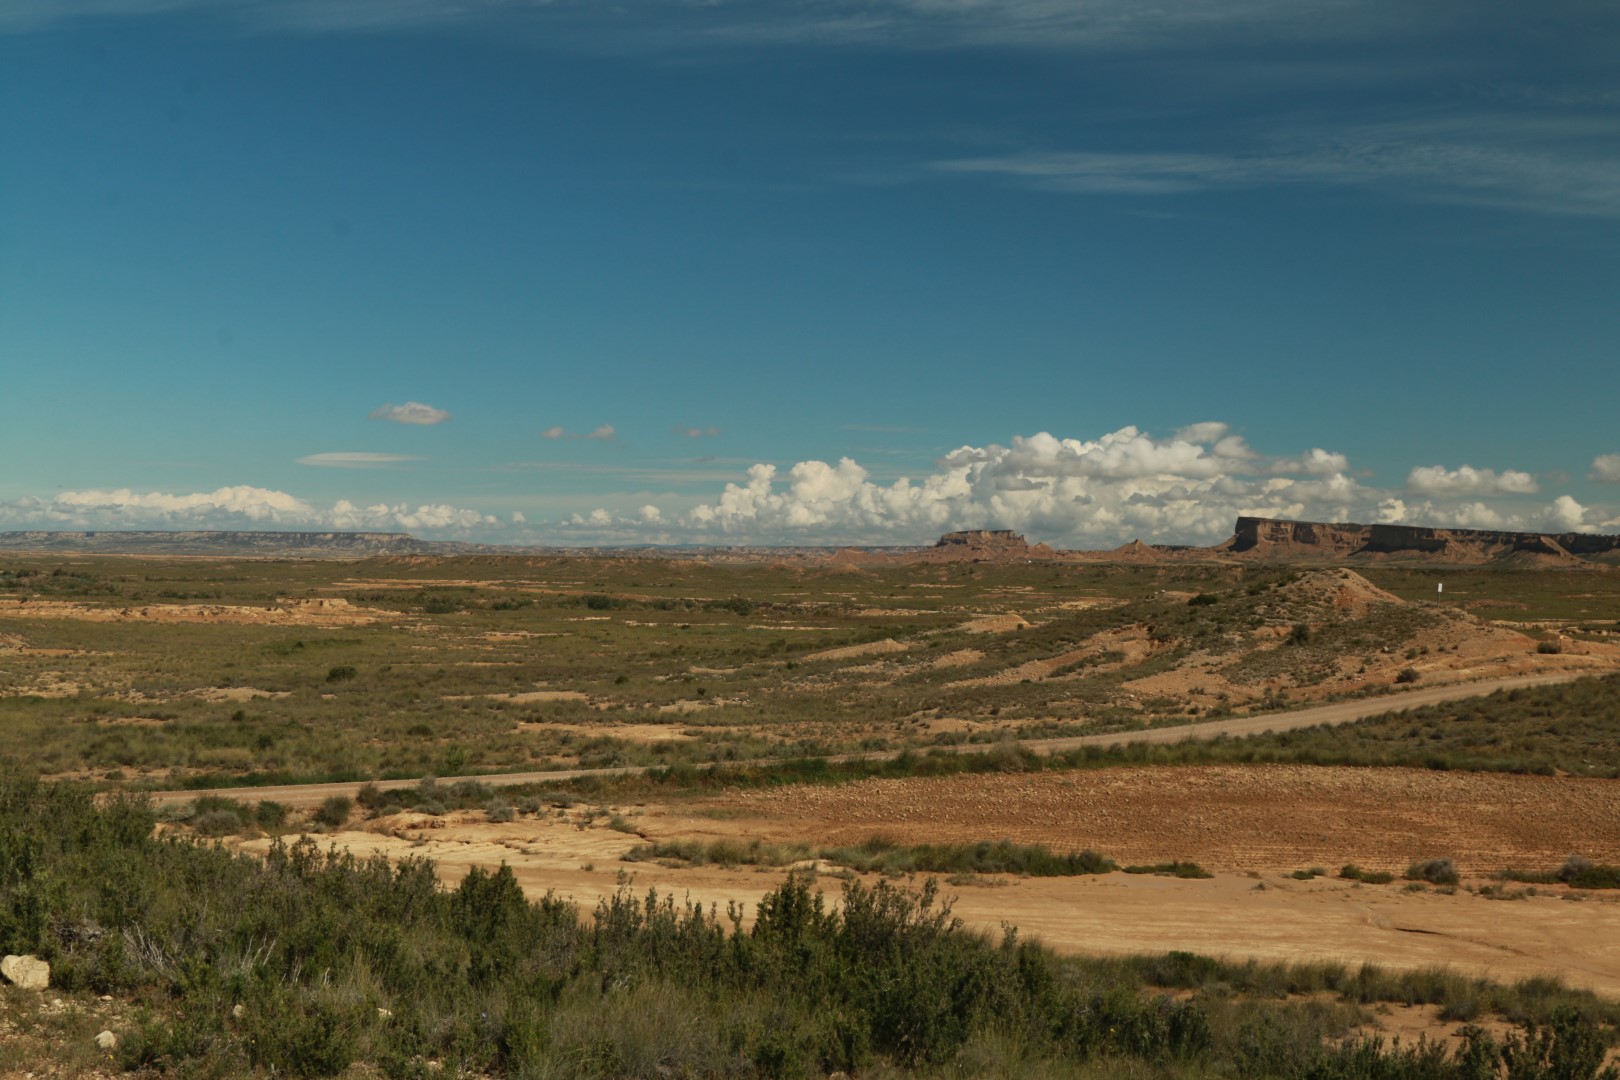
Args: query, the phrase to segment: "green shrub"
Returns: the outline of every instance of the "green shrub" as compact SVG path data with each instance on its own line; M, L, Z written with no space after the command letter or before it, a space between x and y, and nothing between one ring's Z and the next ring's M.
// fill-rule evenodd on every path
M357 677L358 671L355 667L348 665L338 665L330 668L326 676L326 682L330 683L351 680Z
M254 811L254 821L260 828L268 830L281 828L285 824L288 814L288 807L278 802L270 800L262 800L256 804Z
M324 827L338 829L348 822L354 805L348 797L336 794L325 799L314 815L315 822Z
M1556 879L1572 887L1587 889L1620 889L1620 866L1608 864L1599 864L1581 855L1571 855L1556 873Z
M1405 875L1406 880L1446 886L1456 886L1460 880L1460 875L1452 859L1448 858L1438 858L1414 862L1408 868Z
M1121 869L1127 874L1150 874L1191 879L1202 879L1211 878L1215 875L1193 862L1179 860L1154 864L1125 866Z

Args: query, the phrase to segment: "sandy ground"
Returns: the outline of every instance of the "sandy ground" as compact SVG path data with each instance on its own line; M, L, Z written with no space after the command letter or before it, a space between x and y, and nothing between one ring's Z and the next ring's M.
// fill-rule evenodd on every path
M1577 852L1601 862L1620 862L1620 782L1584 778L1287 765L1125 768L1072 772L874 780L838 786L799 785L766 791L736 791L703 807L724 817L671 821L675 833L760 836L777 841L811 839L829 845L855 843L879 834L907 844L1009 839L1068 851L1090 848L1130 864L1187 859L1216 870L1291 870L1353 862L1365 868L1400 872L1417 859L1453 857L1464 872L1482 876L1503 869L1551 870ZM662 839L663 824L654 818L647 829Z
M1367 886L1326 878L1298 882L1273 869L1262 873L1226 872L1207 880L1116 874L1076 878L983 878L986 883L949 887L958 917L991 934L1007 922L1058 951L1108 954L1159 953L1176 948L1241 960L1374 962L1396 968L1450 967L1464 973L1508 981L1548 973L1612 996L1620 996L1620 898L1562 899L1559 888L1519 901L1490 900L1461 890L1453 895L1405 892L1402 884ZM785 870L750 868L684 868L618 861L640 838L597 826L586 828L555 818L492 824L470 815L437 828L414 828L411 816L394 821L398 836L351 831L320 838L362 853L433 858L446 882L456 882L470 867L508 864L531 897L553 892L589 908L625 883L639 894L651 887L706 906L738 901L751 906L782 880ZM656 833L674 824L652 808L630 823ZM268 840L244 843L245 850L263 851ZM837 895L839 882L823 879L828 892Z

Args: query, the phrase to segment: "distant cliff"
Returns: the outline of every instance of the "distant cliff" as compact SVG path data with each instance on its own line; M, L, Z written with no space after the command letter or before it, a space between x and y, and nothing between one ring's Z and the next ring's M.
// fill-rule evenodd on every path
M1620 556L1620 535L1575 533L1552 534L1428 527L1392 524L1320 523L1240 516L1231 539L1213 550L1222 554L1259 559L1344 558L1388 559L1479 564L1508 560L1533 565L1579 565L1594 557Z

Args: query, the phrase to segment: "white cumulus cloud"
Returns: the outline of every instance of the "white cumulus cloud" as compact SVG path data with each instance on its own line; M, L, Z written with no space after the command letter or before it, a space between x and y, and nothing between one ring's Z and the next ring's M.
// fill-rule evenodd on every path
M548 440L569 440L580 439L604 441L617 438L617 432L614 426L606 422L591 431L583 434L569 431L560 425L547 428L541 432L541 437Z
M1013 438L1007 445L963 446L946 454L927 475L879 483L854 458L802 461L783 472L770 463L755 464L717 496L676 515L665 512L655 521L600 511L570 519L575 529L618 538L655 523L664 535L681 535L689 540L912 543L953 528L1009 527L1067 546L1109 546L1134 537L1173 542L1215 542L1227 536L1238 514L1342 520L1373 513L1381 496L1334 466L1348 466L1344 455L1316 449L1289 459L1269 459L1257 453L1223 423L1194 424L1163 439L1129 426L1094 439L1065 439L1045 432Z
M1588 509L1572 497L1566 494L1558 496L1546 510L1544 516L1544 527L1553 532L1596 532L1596 526L1588 522Z
M1465 464L1457 469L1449 470L1440 465L1416 467L1409 474L1407 484L1409 491L1421 495L1459 497L1463 496L1520 495L1535 494L1541 489L1532 474L1520 471L1506 470L1499 473L1491 469L1477 469Z
M1597 456L1592 462L1589 479L1596 481L1610 483L1620 483L1620 453Z
M415 401L408 401L402 404L384 404L370 413L369 418L413 425L434 425L446 422L452 418L448 411Z

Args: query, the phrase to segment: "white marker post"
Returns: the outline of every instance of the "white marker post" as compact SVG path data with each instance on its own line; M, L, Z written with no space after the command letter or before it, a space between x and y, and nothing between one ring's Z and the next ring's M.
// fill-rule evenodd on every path
M1443 600L1443 582L1437 583L1437 600Z

